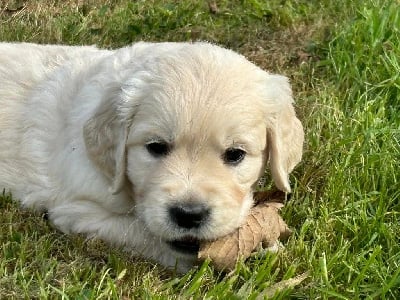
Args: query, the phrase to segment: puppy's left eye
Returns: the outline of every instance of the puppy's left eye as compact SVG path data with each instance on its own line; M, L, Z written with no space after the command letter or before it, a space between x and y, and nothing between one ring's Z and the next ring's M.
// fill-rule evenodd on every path
M156 157L160 157L168 155L170 151L170 145L165 142L161 141L153 141L155 142L150 142L145 145L147 150L152 156Z
M223 157L222 157L225 163L231 165L236 165L240 163L244 158L246 154L247 153L243 150L238 148L228 148L223 155Z

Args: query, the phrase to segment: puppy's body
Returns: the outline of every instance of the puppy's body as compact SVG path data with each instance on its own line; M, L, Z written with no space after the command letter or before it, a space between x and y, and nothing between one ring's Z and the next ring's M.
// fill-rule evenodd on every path
M252 194L254 185L263 173L265 163L269 159L274 180L279 188L289 191L288 174L300 159L303 136L302 128L293 111L290 88L285 77L268 74L233 52L209 44L163 43L158 44L140 43L113 52L89 47L43 46L29 44L0 44L0 187L8 189L26 206L48 211L51 221L64 232L76 232L99 238L125 247L168 266L174 266L178 258L182 269L190 265L195 258L191 244L194 240L215 238L228 233L240 225L252 204Z

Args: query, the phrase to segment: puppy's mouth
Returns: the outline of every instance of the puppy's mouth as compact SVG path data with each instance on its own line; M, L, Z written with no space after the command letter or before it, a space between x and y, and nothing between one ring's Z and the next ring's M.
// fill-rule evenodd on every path
M174 240L170 241L167 241L167 243L173 250L186 254L195 255L198 253L200 246L200 240L196 238L191 236L188 236L181 239Z

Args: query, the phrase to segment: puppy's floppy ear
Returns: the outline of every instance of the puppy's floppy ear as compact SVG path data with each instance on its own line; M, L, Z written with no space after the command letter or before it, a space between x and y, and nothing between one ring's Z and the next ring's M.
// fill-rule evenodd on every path
M296 116L294 111L292 93L288 78L278 75L274 75L268 74L267 86L268 97L277 104L277 109L269 121L267 132L267 157L269 157L269 163L272 176L277 187L281 190L287 192L291 192L288 176L289 174L301 159L304 139L304 134L302 124Z
M112 182L112 191L114 194L119 192L124 184L126 163L126 152L125 148L129 127L128 121L121 117L119 111L117 102L120 97L117 90L101 101L94 114L85 124L83 130L83 134L87 152L90 158L96 165Z

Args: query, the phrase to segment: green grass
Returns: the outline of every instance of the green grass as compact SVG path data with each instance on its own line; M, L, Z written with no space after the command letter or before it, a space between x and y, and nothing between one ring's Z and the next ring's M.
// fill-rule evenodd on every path
M137 298L142 299L261 299L270 292L269 287L309 271L308 278L295 286L276 293L274 299L298 298L303 299L400 299L400 20L399 1L368 0L322 1L279 0L217 1L218 13L210 12L206 1L129 1L125 0L73 1L40 0L32 1L1 1L0 8L0 40L72 44L96 44L102 47L114 48L140 40L170 41L209 40L241 52L262 67L291 77L297 102L297 109L306 131L305 156L291 178L294 188L293 198L284 209L283 216L295 231L280 254L255 255L229 275L219 274L206 263L184 275L177 275L147 262L137 260L98 241L88 241L78 236L66 236L53 229L40 217L21 210L9 194L0 195L0 298L121 299Z

